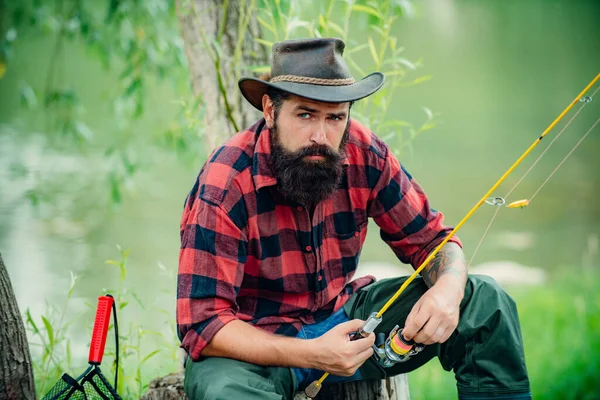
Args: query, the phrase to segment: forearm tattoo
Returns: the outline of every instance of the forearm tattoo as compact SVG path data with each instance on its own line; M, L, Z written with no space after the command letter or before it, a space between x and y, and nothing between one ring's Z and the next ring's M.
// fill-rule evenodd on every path
M466 284L467 268L465 257L463 252L459 245L450 241L444 245L429 264L425 268L421 274L428 286L432 287L442 275L450 274L455 276L462 282Z

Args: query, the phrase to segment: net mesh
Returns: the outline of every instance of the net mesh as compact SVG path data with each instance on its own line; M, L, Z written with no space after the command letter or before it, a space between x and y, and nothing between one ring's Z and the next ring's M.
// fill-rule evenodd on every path
M63 374L61 378L50 390L41 400L61 400L65 399L74 400L120 400L120 398L97 367L93 367L76 380L67 374Z

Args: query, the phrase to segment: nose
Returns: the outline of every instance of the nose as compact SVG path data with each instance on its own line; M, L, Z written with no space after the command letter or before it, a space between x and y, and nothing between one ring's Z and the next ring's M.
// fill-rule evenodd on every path
M324 122L321 122L315 126L315 129L312 134L310 140L314 143L321 145L327 144L327 142L326 127Z

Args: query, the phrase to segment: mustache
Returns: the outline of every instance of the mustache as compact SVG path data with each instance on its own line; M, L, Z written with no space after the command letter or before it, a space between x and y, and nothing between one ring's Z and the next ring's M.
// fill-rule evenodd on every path
M332 159L334 160L340 158L341 154L327 145L312 145L307 147L301 148L293 153L294 158L301 158L309 156L323 156L328 159Z

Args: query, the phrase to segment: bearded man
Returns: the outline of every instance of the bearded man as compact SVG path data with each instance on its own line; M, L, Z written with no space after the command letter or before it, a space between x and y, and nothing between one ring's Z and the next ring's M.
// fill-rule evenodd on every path
M376 71L356 83L343 59L344 41L330 37L274 43L270 81L246 77L238 83L245 98L264 115L262 119L215 150L201 170L197 180L187 198L181 224L181 246L178 280L177 323L182 348L188 352L184 387L189 399L288 399L326 372L332 373L324 384L363 379L376 379L412 371L437 356L443 368L455 372L459 399L531 399L516 305L490 277L468 275L460 240L453 236L385 314L375 332L388 334L395 325L403 326L402 338L424 345L423 350L406 361L383 369L373 352L375 334L359 340L349 340L374 310L378 311L408 277L401 277L376 281L371 275L353 279L370 218L379 226L381 239L389 245L400 261L418 267L452 230L443 223L443 214L431 208L424 191L377 136L350 115L352 103L375 92L384 84L384 76Z

